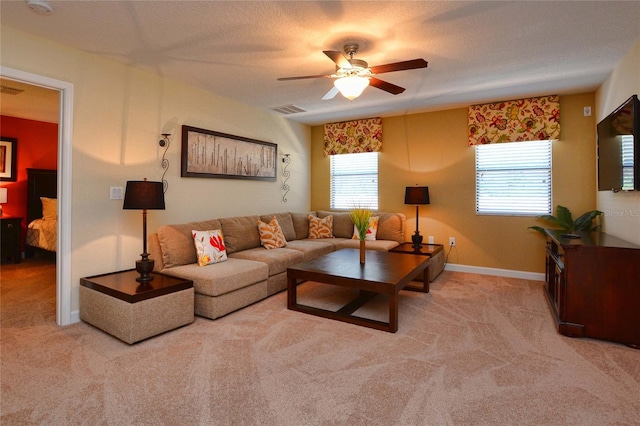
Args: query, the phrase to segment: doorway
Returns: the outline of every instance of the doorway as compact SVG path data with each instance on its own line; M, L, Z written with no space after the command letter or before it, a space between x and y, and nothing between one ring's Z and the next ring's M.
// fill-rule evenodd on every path
M77 312L72 319L71 301L71 220L72 134L73 84L66 82L35 74L0 66L0 76L7 79L59 91L58 151L57 177L58 199L58 216L56 270L56 324L63 326L79 321Z

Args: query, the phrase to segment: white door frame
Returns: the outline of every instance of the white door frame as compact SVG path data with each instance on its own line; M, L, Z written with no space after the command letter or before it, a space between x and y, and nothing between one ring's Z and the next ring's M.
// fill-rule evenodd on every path
M0 66L0 75L5 78L60 91L60 116L58 129L58 165L57 170L58 218L56 268L56 321L59 326L67 325L72 323L71 312L71 240L72 160L73 89L73 84L39 75L6 67ZM72 322L78 322L77 318Z

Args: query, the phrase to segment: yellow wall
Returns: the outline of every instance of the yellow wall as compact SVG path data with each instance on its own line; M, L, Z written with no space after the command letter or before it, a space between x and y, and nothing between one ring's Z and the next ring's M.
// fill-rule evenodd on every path
M429 186L431 204L420 208L420 233L426 238L433 234L437 243L446 244L450 236L455 236L457 245L449 255L448 262L464 265L532 272L544 272L544 238L526 227L534 224L545 225L536 218L508 216L478 216L475 212L475 149L468 146L467 123L467 108L383 118L383 148L379 158L379 210L404 212L407 216L407 242L415 229L415 207L404 205L404 188L416 184ZM576 215L595 208L595 117L583 117L583 106L594 106L594 93L561 96L561 139L553 142L553 206L560 204L567 207ZM311 131L312 149L311 209L329 209L329 159L322 154L322 126L314 126Z
M72 194L61 194L72 197L72 227L63 231L71 233L72 312L78 309L78 285L81 277L132 268L142 250L142 212L122 210L122 201L109 201L109 186L125 186L127 180L160 180L163 170L160 165L162 150L158 144L161 133L172 133L172 140L167 157L171 164L166 176L169 186L166 196L166 211L149 211L149 232L155 231L159 225L220 217L288 211L309 211L309 164L310 128L290 121L272 112L261 110L109 60L73 49L3 26L1 44L3 66L72 83L74 92L72 158ZM288 203L282 202L281 177L275 182L245 180L180 178L181 124L277 143L279 154L291 153Z
M618 64L596 93L596 115L599 122L634 94L640 95L640 38ZM598 191L597 196L598 209L604 212L604 231L640 246L640 191L626 192Z

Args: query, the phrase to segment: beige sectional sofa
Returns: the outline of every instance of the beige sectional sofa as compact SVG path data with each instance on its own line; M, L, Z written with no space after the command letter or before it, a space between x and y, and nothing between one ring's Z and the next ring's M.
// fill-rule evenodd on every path
M148 237L149 252L155 263L155 271L193 281L195 293L195 315L214 319L251 304L286 289L286 273L288 266L309 260L339 249L359 247L359 241L353 239L353 225L348 212L317 211L309 213L283 213L215 219L199 222L163 226ZM375 213L379 218L376 240L366 242L367 250L388 250L405 241L406 216L400 213ZM205 266L198 266L192 230L204 231L222 229L228 258L226 261ZM258 221L269 222L275 215L287 241L286 248L266 249L261 246ZM333 215L333 238L309 239L309 214L322 218Z

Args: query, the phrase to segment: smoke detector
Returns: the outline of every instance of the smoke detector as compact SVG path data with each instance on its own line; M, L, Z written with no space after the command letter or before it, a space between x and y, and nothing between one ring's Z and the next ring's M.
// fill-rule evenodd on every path
M51 15L53 11L52 6L45 0L27 0L26 3L30 10L40 15Z

